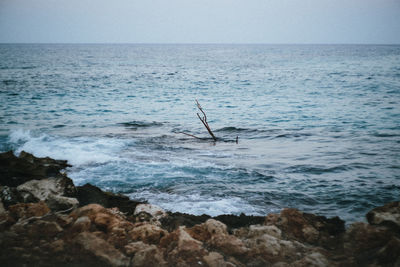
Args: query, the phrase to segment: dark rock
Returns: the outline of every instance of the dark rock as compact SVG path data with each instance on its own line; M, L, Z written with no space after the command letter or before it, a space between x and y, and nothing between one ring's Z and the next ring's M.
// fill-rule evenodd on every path
M133 215L136 207L138 204L142 204L145 202L140 202L131 200L126 196L103 191L99 188L90 184L85 184L85 185L77 187L77 198L80 204L80 206L84 206L90 204L99 204L106 208L110 208L117 207L121 211L129 215Z
M369 265L376 266L397 266L393 264L400 260L400 246L399 237L395 237L395 235L391 229L386 227L378 227L359 222L351 225L344 236L344 246L345 252L348 256L348 258L353 258L356 263L360 266L365 266ZM387 263L391 264L386 265Z
M400 201L395 201L397 202L393 202L385 204L384 206L378 207L368 212L366 216L368 221L371 225L376 225L387 226L400 233Z
M82 258L82 260L87 262L88 264L92 264L102 266L129 266L130 259L122 253L107 242L92 233L84 232L75 237L74 242L77 246L78 250L77 256Z
M39 158L35 157L31 154L22 151L18 157L15 156L12 151L0 153L0 185L15 187L33 179L37 180L44 179L50 177L60 177L64 175L60 173L60 170L64 169L69 166L65 160L55 160L48 157L44 158Z
M244 227L256 224L261 224L265 221L265 217L263 216L256 216L246 215L242 213L239 216L235 215L221 215L214 217L213 218L224 223L228 227L228 231L229 231L236 228Z
M175 213L167 212L168 216L165 217L160 219L161 224L163 228L169 230L167 231L172 231L176 230L179 226L183 226L190 227L194 226L194 225L203 223L212 217L208 215L200 215L200 216L182 213L177 212Z
M22 197L16 188L7 186L0 186L0 199L6 208L7 208L11 205L14 205L21 202L24 202ZM28 200L30 200L30 202L35 202L36 200L37 199L33 198Z
M265 221L265 217L261 216L251 216L243 214L243 213L238 216L236 215L221 215L214 217L207 215L196 215L181 213L178 212L174 213L168 212L168 216L161 219L160 220L162 227L170 231L176 230L179 226L193 227L194 225L203 223L209 219L212 218L219 221L224 223L228 228L229 233L234 229L251 225L256 224L261 224Z
M288 209L283 209L279 215L275 214L271 214L266 217L266 225L275 225L282 230L282 232L287 238L294 239L299 241L331 248L335 248L340 241L341 236L345 231L344 221L337 217L331 218L329 219L323 216L319 216L312 214L304 213L296 209L286 208Z

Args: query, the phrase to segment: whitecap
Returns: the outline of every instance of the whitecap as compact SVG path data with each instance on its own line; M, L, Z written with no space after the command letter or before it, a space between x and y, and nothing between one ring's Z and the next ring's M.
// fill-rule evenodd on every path
M162 192L151 192L146 190L129 194L132 199L145 199L151 204L157 205L168 211L186 213L197 215L206 214L212 216L216 216L224 214L237 214L244 213L247 215L255 215L262 216L266 214L265 210L259 208L238 197L222 197L206 196L198 194L186 194L188 195L166 193Z
M43 133L39 134L33 134L32 132L19 129L11 132L9 136L9 141L12 146L15 147L15 153L19 154L22 150L33 154L38 157L50 157L56 159L68 160L69 163L75 166L78 166L90 164L101 164L107 162L120 160L119 152L127 145L127 141L113 138L103 138L83 137L69 138L51 135Z

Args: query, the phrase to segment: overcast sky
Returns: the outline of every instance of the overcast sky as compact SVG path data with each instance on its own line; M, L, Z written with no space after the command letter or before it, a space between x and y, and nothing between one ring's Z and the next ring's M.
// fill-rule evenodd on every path
M400 44L400 0L144 0L140 1L136 0L0 0L0 42L91 43L365 43Z

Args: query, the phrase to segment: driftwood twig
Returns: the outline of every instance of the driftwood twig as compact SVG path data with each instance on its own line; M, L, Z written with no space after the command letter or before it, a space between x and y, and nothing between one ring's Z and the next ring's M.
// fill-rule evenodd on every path
M209 134L210 134L214 141L217 141L217 139L209 126L207 121L207 117L205 112L203 110L200 104L196 98L196 103L198 108L202 114L203 115L202 118L198 112L197 115L200 120L203 124L207 130Z
M183 132L177 132L191 137L198 139L204 139L191 134Z

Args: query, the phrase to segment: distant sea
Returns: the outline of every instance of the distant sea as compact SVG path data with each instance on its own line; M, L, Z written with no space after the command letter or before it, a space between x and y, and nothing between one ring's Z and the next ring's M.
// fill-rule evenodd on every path
M338 216L350 222L363 219L366 212L372 208L400 198L400 46L396 45L149 45L0 44L0 151L14 150L17 155L22 149L37 156L68 160L73 166L66 171L77 185L91 183L104 189L125 194L134 199L146 200L167 210L196 214L241 214L264 215L289 207L326 216ZM180 133L184 132L204 138L210 137L197 116L196 98L206 112L209 124L219 141L197 139Z

